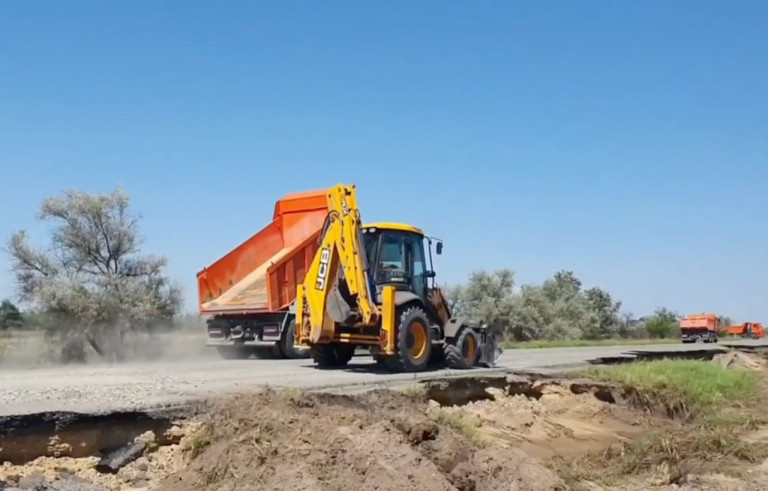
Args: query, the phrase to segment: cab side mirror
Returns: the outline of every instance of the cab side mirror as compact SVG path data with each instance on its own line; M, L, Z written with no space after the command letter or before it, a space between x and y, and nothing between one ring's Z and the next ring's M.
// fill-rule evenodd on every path
M437 242L436 247L436 253L437 255L441 255L442 254L443 244L442 242Z

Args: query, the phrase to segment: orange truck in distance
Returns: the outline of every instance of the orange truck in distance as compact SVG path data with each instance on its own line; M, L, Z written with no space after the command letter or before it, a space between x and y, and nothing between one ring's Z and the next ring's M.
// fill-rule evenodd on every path
M719 319L717 315L713 314L696 314L683 317L680 321L680 326L682 341L684 343L693 343L700 339L706 343L718 342Z
M730 336L736 336L744 338L760 339L765 337L765 330L761 323L751 322L745 322L744 324L728 326L724 329L724 334Z

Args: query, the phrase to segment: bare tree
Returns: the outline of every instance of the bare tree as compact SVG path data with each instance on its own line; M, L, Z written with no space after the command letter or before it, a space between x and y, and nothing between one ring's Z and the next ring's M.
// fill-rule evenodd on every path
M63 353L70 358L83 358L85 341L102 357L121 358L121 342L127 331L149 329L157 323L171 318L181 308L181 290L162 274L167 260L163 257L141 255L138 219L129 212L129 196L118 187L109 194L92 194L76 191L67 191L61 196L47 198L42 203L38 218L53 224L50 246L44 251L30 247L25 231L15 232L10 238L9 247L20 298L55 319L55 331L65 339Z

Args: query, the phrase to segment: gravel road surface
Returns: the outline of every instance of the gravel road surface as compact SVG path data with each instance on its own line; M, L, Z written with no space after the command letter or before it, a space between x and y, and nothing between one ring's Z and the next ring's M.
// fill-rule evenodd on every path
M65 367L0 370L0 415L12 415L48 411L102 412L116 410L138 410L181 403L208 396L252 389L267 385L303 388L348 387L382 384L457 374L465 375L469 372L445 369L417 374L396 374L376 373L370 356L356 357L346 369L321 371L314 368L311 360L221 360L212 349L210 355L202 358L137 364L93 365L82 367ZM696 344L663 345L506 350L497 369L476 369L473 373L499 373L508 370L547 371L556 367L573 366L601 357L614 357L634 351L685 351L715 348L719 345ZM760 343L748 341L738 341L730 344L755 345Z

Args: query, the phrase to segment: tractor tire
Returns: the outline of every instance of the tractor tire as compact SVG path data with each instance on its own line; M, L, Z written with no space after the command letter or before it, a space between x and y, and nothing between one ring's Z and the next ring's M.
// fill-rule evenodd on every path
M478 335L470 328L465 328L457 338L455 343L446 343L444 348L445 356L445 363L448 368L461 369L467 369L471 368L476 364L479 353L479 342Z
M295 318L286 327L278 344L279 350L283 357L289 359L302 359L309 358L310 354L310 350L306 349L296 349L293 345L294 341L295 323Z
M419 307L415 306L408 308L401 313L396 340L395 356L389 359L389 370L401 372L414 372L426 370L430 358L432 335L428 319L424 311Z
M217 350L221 358L229 360L240 359L248 359L253 354L253 350L251 347L239 346L218 346Z
M340 368L346 366L353 357L355 350L355 345L346 346L334 345L318 345L311 348L310 352L313 359L320 369Z

